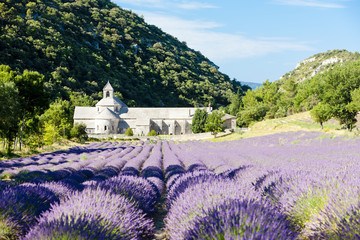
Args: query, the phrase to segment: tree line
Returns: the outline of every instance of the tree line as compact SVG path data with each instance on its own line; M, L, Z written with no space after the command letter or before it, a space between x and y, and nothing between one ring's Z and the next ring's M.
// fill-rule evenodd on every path
M0 65L0 138L3 143L3 149L6 149L6 153L10 154L13 149L21 150L24 143L29 149L35 149L45 144L51 144L60 140L60 138L69 138L73 137L79 139L85 136L85 126L80 124L73 126L73 114L75 105L85 105L93 103L88 96L82 96L73 92L71 94L70 100L66 100L58 99L54 102L50 102L50 97L44 86L44 76L38 72L25 70L21 74L13 70L8 66L4 65Z
M351 130L354 126L356 122L356 116L360 109L360 60L353 62L346 62L341 65L336 66L332 69L318 74L313 77L302 82L297 82L292 78L288 78L280 83L277 81L272 83L267 80L263 82L263 86L253 90L247 90L244 96L241 92L232 95L230 104L222 110L237 117L237 125L241 127L247 127L253 123L261 120L285 117L292 114L305 111L311 111L311 115L316 122L322 124L331 118L336 118L346 129Z

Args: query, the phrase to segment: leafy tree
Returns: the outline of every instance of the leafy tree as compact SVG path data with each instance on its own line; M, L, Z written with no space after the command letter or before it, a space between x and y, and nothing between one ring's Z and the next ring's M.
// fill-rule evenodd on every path
M251 107L239 112L237 116L237 125L241 127L247 127L252 123L254 122L263 120L270 108L269 106L263 103L259 103L258 105Z
M18 125L20 117L19 113L20 103L18 96L19 93L14 81L16 74L13 70L12 72L9 66L0 65L0 126L0 136L7 140L7 146L6 150L7 154L10 154L13 141L16 135L18 129Z
M346 109L351 112L356 112L356 113L360 111L360 88L357 88L351 92L351 97L352 101L351 102L347 104Z
M223 126L224 120L222 120L222 116L223 118L225 114L222 112L214 110L209 116L208 116L206 121L205 128L206 131L209 132L216 137L217 133L222 132L224 131L225 127Z
M22 114L21 119L20 137L19 141L20 145L19 149L21 152L22 139L25 122L26 120L31 119L42 113L48 106L48 99L49 97L44 87L44 76L36 72L29 71L25 70L22 75L16 76L15 81L17 87L19 92L20 104L19 112Z
M236 115L241 109L243 104L242 99L242 94L239 89L236 94L232 94L232 96L230 100L230 105L228 107L228 111L230 115L236 116Z
M258 105L262 100L257 94L257 92L252 90L247 90L246 94L245 95L242 99L243 104L245 109L250 107L254 107Z
M193 133L200 133L205 132L205 125L207 120L208 114L206 110L204 109L197 109L194 114L193 118L192 119L191 129Z
M128 128L125 133L126 136L133 136L134 134L132 129L130 128Z
M73 116L70 115L70 102L65 100L58 100L51 104L50 103L50 107L41 115L40 119L44 122L45 128L45 134L44 138L47 144L56 143L60 137L60 136L69 137L70 130L72 125L72 120Z
M277 101L280 96L278 84L276 83L271 83L268 79L264 82L263 82L261 87L256 91L256 95L257 95L261 98L263 102L271 107L272 106L276 105Z
M322 102L327 103L332 107L333 116L340 120L340 124L345 124L346 127L350 132L356 122L356 116L358 112L358 108L352 104L352 92L354 97L356 97L356 89L360 87L360 62L353 63L345 63L342 67L337 67L327 73L324 78L324 92L322 96Z
M311 111L311 116L314 121L320 123L321 127L322 130L323 128L323 123L327 121L332 117L332 113L330 105L328 104L319 103L319 104L314 107Z

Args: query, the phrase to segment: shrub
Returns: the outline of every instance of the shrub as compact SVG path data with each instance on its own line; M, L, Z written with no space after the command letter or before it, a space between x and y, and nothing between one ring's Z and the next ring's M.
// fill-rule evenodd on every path
M0 239L17 239L22 236L33 226L37 223L37 219L40 215L42 213L50 208L51 204L59 202L59 199L48 189L44 187L31 185L30 186L22 185L10 187L0 192Z
M79 140L83 139L87 139L86 126L84 123L75 123L73 127L70 132L71 136L71 137L76 138Z
M147 135L148 136L157 136L157 134L155 130L151 130Z
M208 115L207 111L205 109L201 110L202 109L197 109L195 112L195 113L192 120L191 129L193 133L200 133L205 132L205 126Z
M94 189L88 188L81 192L76 192L67 200L53 205L51 210L44 213L39 220L39 224L29 232L25 239L110 239L153 239L154 226L152 221L146 218L145 214L132 203L124 197L99 188Z
M125 133L126 136L133 136L134 134L131 128L128 128Z

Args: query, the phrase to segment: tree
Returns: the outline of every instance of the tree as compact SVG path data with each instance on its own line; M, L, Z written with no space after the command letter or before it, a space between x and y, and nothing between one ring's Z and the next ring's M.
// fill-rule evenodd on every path
M216 137L217 133L222 132L224 131L225 127L223 126L224 120L222 120L222 116L223 118L225 114L223 112L217 111L213 111L207 118L205 126L205 130L208 132L209 132Z
M236 116L236 115L241 109L243 104L242 101L242 95L239 89L236 94L232 94L230 101L231 102L229 106L228 105L229 113L230 114Z
M262 98L264 103L270 106L276 105L276 103L279 97L279 91L278 93L279 88L277 84L275 83L271 83L268 79L264 82L263 82L261 87L259 88L258 89L256 93Z
M207 111L204 109L197 109L192 119L191 129L193 133L200 133L205 132L205 126L208 115Z
M260 103L255 106L249 107L244 110L239 112L237 115L237 125L241 127L247 127L252 123L254 122L263 120L266 115L270 109L271 108L267 105L263 103Z
M26 120L36 117L36 115L40 115L48 106L48 99L49 97L47 93L44 88L44 76L37 72L33 72L25 70L22 75L16 76L15 81L17 87L19 91L20 102L21 102L19 111L21 114L21 124L19 142L19 150L21 151L22 140L25 121Z
M72 116L70 116L70 105L69 101L63 100L56 100L54 103L50 104L50 108L45 111L40 118L45 125L45 137L46 143L50 144L57 142L58 138L62 135L65 137L70 135L70 131L72 123ZM51 138L51 133L52 135L52 141Z
M257 106L262 99L257 96L257 92L249 89L246 93L244 97L242 99L243 104L245 109L251 107Z
M352 104L354 96L356 100L357 93L356 89L360 88L360 61L356 62L350 63L344 63L344 66L337 67L327 73L324 80L324 90L321 102L329 104L332 108L333 116L340 120L340 124L345 124L348 131L351 131L353 127L356 122L356 116L359 110L354 102Z
M18 97L19 93L14 81L16 74L13 70L12 72L9 66L0 65L0 134L7 142L7 146L6 150L7 154L10 154L13 141L16 135L18 128L19 119L20 115L19 114L20 102Z
M315 122L320 123L321 127L322 130L323 128L323 123L327 121L332 117L332 113L330 105L328 104L319 103L319 104L314 107L310 112L312 118Z

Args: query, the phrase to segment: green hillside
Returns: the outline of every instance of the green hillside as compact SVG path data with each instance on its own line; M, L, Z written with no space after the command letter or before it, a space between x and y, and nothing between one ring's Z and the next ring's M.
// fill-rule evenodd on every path
M346 50L330 50L323 53L319 53L312 56L298 63L295 69L283 75L279 81L280 84L285 82L289 79L293 80L297 83L313 77L319 73L323 73L337 66L341 65L345 62L352 62L360 59L360 55L358 52L352 53Z
M115 94L131 106L188 106L213 104L226 105L232 92L236 92L241 85L235 81L231 81L228 76L220 72L215 64L200 53L189 48L186 44L167 34L155 26L146 24L143 18L130 11L122 9L108 0L7 0L0 3L0 64L8 65L14 70L21 72L26 69L39 72L45 76L46 88L51 94L52 99L59 97L68 100L70 91L84 93L98 99L102 88L108 80L119 93Z

